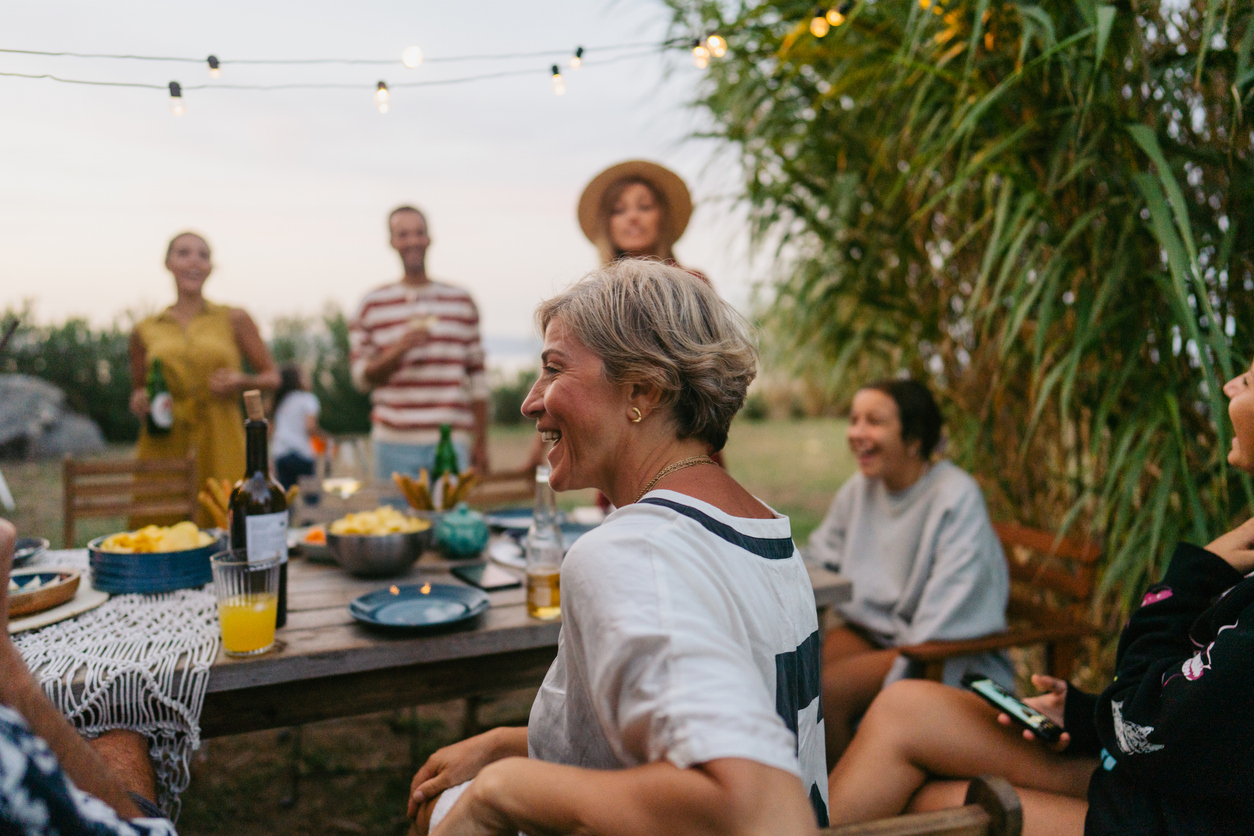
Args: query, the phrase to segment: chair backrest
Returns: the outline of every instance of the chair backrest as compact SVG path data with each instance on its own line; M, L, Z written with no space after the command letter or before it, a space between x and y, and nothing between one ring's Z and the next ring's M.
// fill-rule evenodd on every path
M479 477L479 481L470 491L467 497L468 504L478 509L488 509L525 502L529 504L535 499L535 467L492 473Z
M893 818L839 826L820 830L820 836L1020 836L1022 829L1022 806L1017 794L1009 783L1000 777L986 775L971 779L963 807L923 813L901 815Z
M173 459L77 460L66 456L63 467L64 526L63 537L65 548L74 548L76 519L92 517L144 516L173 516L190 519L195 514L197 489L194 457Z
M1096 580L1096 565L1101 556L1101 545L1081 537L1059 537L1052 533L1030 528L1011 522L1000 522L993 525L1005 552L1012 583L1017 582L1017 588L1012 589L1010 612L1014 615L1016 610L1026 615L1039 616L1042 608L1053 610L1060 608L1077 617L1084 618L1090 603Z

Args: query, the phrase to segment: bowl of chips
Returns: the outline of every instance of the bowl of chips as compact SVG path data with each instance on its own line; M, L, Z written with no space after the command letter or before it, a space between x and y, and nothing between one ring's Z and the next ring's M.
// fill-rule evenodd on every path
M122 532L93 540L87 544L94 588L113 594L166 592L184 588L199 587L212 581L209 556L223 547L224 535L220 532L202 531L193 522L183 522L170 526L147 526L135 531Z
M352 574L363 577L389 577L405 573L433 542L432 521L423 517L406 514L390 506L384 505L372 511L349 514L331 523L326 532L327 545L339 565Z

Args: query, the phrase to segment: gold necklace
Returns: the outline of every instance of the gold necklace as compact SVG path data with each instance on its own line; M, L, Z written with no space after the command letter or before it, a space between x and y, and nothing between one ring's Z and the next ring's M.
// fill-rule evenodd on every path
M663 477L682 469L703 464L717 464L714 460L705 454L684 459L667 466L660 470L637 496L635 502L639 502Z

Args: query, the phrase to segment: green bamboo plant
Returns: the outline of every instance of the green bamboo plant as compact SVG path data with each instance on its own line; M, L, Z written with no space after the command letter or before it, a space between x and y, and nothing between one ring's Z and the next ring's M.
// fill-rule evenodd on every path
M1091 0L861 0L817 7L810 2L668 0L677 33L726 38L728 53L711 59L697 107L709 117L710 133L736 150L745 170L743 193L758 241L776 247L778 278L768 289L764 321L773 358L840 398L870 378L906 372L931 381L947 403L951 457L981 477L995 515L1096 537L1105 544L1104 600L1124 612L1164 563L1176 538L1204 543L1249 509L1254 491L1225 464L1230 435L1221 385L1254 355L1254 5L1245 0L1124 0L1108 5Z

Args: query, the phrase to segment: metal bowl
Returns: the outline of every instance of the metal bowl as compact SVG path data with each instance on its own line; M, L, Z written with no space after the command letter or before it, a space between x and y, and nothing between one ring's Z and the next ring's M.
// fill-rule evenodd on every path
M348 572L356 576L378 578L395 576L405 573L433 542L433 527L421 531L380 535L339 535L327 532L327 544L337 563Z

